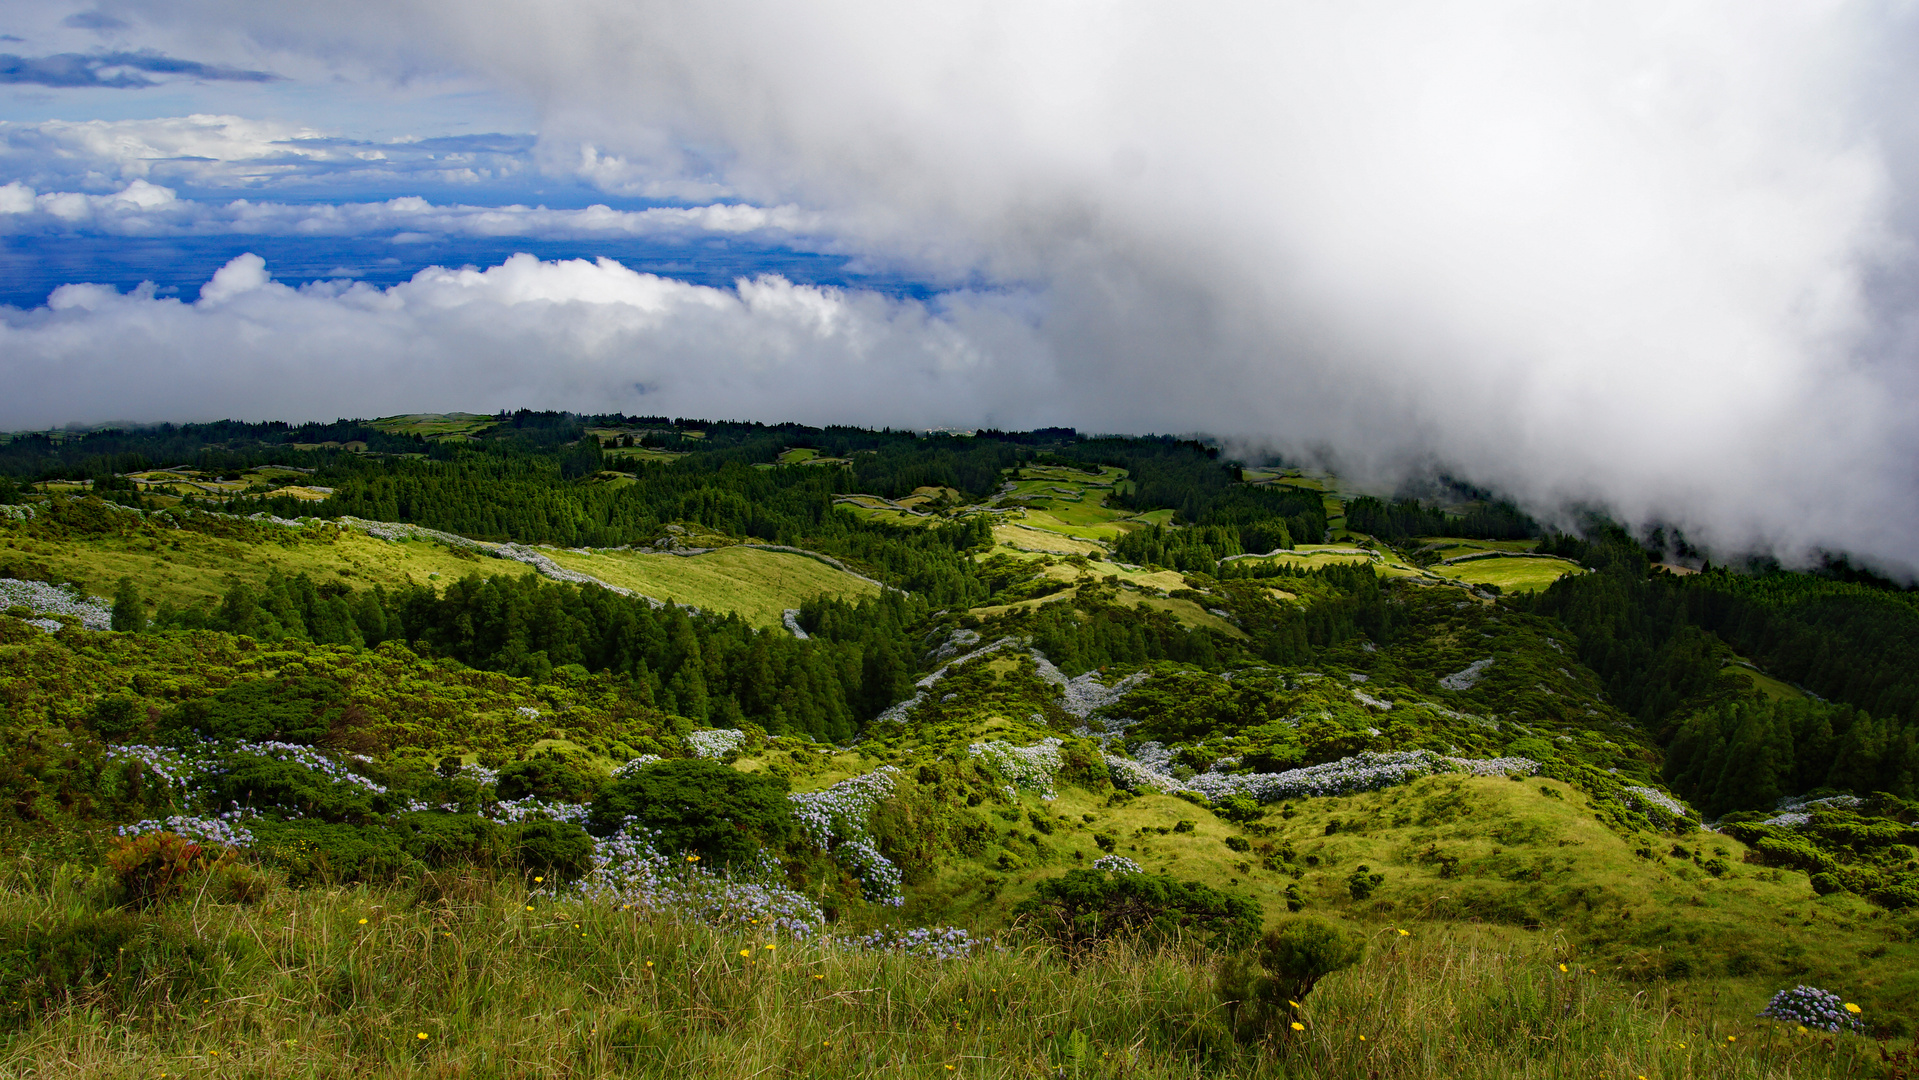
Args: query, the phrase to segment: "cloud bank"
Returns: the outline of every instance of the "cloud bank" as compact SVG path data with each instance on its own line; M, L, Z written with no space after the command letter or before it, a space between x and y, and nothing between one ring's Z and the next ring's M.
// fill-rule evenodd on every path
M263 259L245 254L224 266L191 303L92 285L63 285L36 311L0 308L0 348L11 392L0 403L0 429L44 427L76 418L66 410L130 418L333 417L451 409L580 408L718 416L773 415L817 423L952 424L990 415L1031 426L1060 392L1026 313L1009 297L951 295L935 306L763 277L720 290L631 271L610 260L544 262L523 254L487 270L430 268L389 289L341 281L293 288L273 282Z
M1276 446L1325 449L1350 471L1382 478L1433 461L1546 506L1589 498L1634 517L1666 517L1712 543L1835 546L1919 564L1912 239L1914 14L1875 3L1478 3L1420 8L1382 2L925 6L842 0L795 6L762 0L589 0L559 8L530 0L347 0L303 7L214 0L119 0L101 8L176 28L246 32L263 44L390 71L477 75L541 103L543 147L593 146L612 183L718 182L754 205L801 205L830 216L845 243L928 276L1009 288L1026 306L981 338L973 302L876 318L908 358L942 354L931 342L965 342L944 420L985 423L994 408L1101 429L1210 431ZM519 378L543 402L581 364L615 361L566 322L582 301L495 304L528 348ZM857 420L884 389L911 411L922 398L878 376L892 351L832 353L854 338L811 338L801 403L821 385ZM716 335L701 355L713 387L744 385L762 339L675 317ZM406 303L406 314L347 321L401 337L449 318ZM122 299L45 316L78 327L164 302ZM780 417L779 396L748 397L701 411ZM226 346L200 358L174 352L187 372L243 359ZM194 305L152 323L182 329L216 317ZM333 359L299 346L311 364L358 364L346 338ZM304 294L262 311L349 301Z
M0 235L55 235L74 231L119 236L260 235L287 236L448 235L483 237L601 238L686 238L712 234L782 241L824 231L821 215L789 205L769 208L732 204L619 211L600 204L577 210L555 210L544 207L440 205L412 196L367 203L279 203L240 199L225 203L180 199L173 189L136 179L114 193L38 192L18 181L0 186Z

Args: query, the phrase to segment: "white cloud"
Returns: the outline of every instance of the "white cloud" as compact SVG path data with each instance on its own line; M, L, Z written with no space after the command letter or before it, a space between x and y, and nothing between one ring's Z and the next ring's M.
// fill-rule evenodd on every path
M735 236L754 235L773 241L820 234L827 228L822 216L790 205L771 207L731 204L619 211L600 204L570 211L520 205L492 206L440 205L416 196L361 203L282 203L245 199L225 202L179 199L175 190L137 179L114 193L40 192L18 181L0 187L0 235L80 230L121 236L253 235L320 237L400 234L422 239L437 235L564 238Z
M0 173L36 186L73 186L91 190L141 180L209 188L262 188L323 183L349 188L402 178L415 182L463 185L521 177L533 172L531 136L497 135L371 141L345 138L313 126L220 114L197 114L153 119L22 122L0 122Z
M1919 378L1911 351L1912 210L1914 9L1846 0L1607 4L1280 2L917 5L855 0L590 0L558 7L535 0L341 0L325 5L264 5L227 0L126 0L113 6L183 30L249 33L278 47L388 71L474 72L541 104L543 147L594 146L580 169L611 185L657 176L726 186L751 203L816 207L867 251L939 274L1029 284L1045 297L1037 327L1058 382L1051 415L1089 427L1211 431L1332 450L1349 468L1379 473L1428 456L1538 501L1601 498L1631 515L1667 515L1720 542L1826 543L1919 563L1919 487L1914 474ZM952 405L1015 401L1018 394L984 383ZM1019 365L1000 361L968 378L1011 378ZM548 377L529 362L525 386Z
M296 289L274 282L264 261L250 253L231 260L190 303L92 285L64 285L34 311L0 308L0 371L10 391L0 402L0 427L13 429L111 417L149 420L251 416L316 419L425 410L542 407L708 415L775 415L820 423L952 424L987 415L1030 426L1053 416L1057 392L1044 347L1016 302L993 296L952 296L937 308L871 294L800 285L770 275L718 290L628 270L611 260L543 262L522 254L487 270L431 268L389 289L336 281Z

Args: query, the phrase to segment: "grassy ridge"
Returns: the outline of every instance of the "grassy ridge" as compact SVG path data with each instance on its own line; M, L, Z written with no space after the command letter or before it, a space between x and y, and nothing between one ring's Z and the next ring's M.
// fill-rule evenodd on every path
M573 550L549 550L544 553L562 566L658 598L713 611L735 613L754 626L777 626L785 610L799 608L802 602L820 596L853 601L879 594L877 586L806 556L734 546L694 556L628 551L597 551L587 555Z

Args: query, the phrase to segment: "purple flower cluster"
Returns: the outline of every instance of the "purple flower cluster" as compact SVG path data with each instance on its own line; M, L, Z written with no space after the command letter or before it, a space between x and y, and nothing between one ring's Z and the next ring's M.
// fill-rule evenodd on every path
M1053 780L1063 764L1059 749L1062 740L1050 736L1028 747L1020 747L1003 740L989 740L969 745L969 754L1010 782L1005 790L1010 797L1020 787L1037 791L1042 799L1050 801L1057 798Z
M236 808L212 817L176 815L164 819L148 820L118 826L117 834L124 837L134 837L149 833L170 832L202 844L239 848L249 847L254 841L253 834L241 823L246 815Z
M901 871L879 851L868 825L874 806L893 792L897 769L886 766L848 779L820 791L790 794L794 814L811 844L830 852L860 879L867 900L897 907L904 903Z
M1629 797L1630 802L1643 808L1654 808L1674 817L1687 818L1692 816L1692 811L1684 804L1671 796L1649 787L1639 786L1627 786L1623 790Z
M1848 1007L1836 993L1802 984L1791 989L1778 992L1758 1016L1828 1032L1838 1032L1844 1030L1863 1030L1863 1025L1855 1017L1858 1006Z
M591 902L629 907L712 925L746 925L807 938L825 922L818 905L780 882L777 863L769 859L743 873L716 872L684 857L664 854L657 849L657 833L630 825L612 837L596 841L591 869L580 883L580 893Z
M585 825L589 809L587 805L542 799L535 795L524 799L499 802L487 808L484 816L496 821L514 823L532 820L547 820Z
M1538 763L1524 758L1471 759L1448 757L1425 750L1380 753L1366 752L1332 762L1276 773L1244 773L1206 772L1184 782L1170 774L1171 753L1154 742L1139 746L1136 761L1108 753L1105 759L1115 783L1133 790L1190 791L1214 800L1241 793L1261 803L1294 798L1340 796L1385 788L1437 773L1458 772L1483 776L1535 773Z
M938 960L963 959L992 946L991 940L973 938L966 929L951 926L939 928L884 928L865 935L840 939L841 945L866 951L885 951L896 952L918 959Z
M689 751L701 758L718 759L739 748L745 739L744 733L736 729L704 729L690 732L682 738Z
M1115 874L1139 874L1145 871L1134 861L1122 856L1114 855L1106 855L1094 860L1092 867Z

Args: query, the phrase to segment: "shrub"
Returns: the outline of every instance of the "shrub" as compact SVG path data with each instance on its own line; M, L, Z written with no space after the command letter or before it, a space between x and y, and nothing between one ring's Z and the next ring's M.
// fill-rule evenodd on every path
M1212 808L1216 815L1226 820L1239 824L1248 824L1258 820L1263 814L1263 808L1259 802L1244 793L1234 793L1225 796L1214 803Z
M155 832L132 837L115 838L107 853L107 863L116 880L123 902L148 906L182 894L210 873L232 862L236 855L230 848L203 845L171 832Z
M115 1005L125 1005L134 992L157 990L161 996L185 997L184 988L207 985L212 954L208 947L161 922L130 912L118 910L43 923L0 926L0 1018L15 1026L23 1022L43 1022L47 1005L58 1007L83 991L93 1001L102 996Z
M1025 927L1049 939L1072 955L1107 941L1124 938L1151 941L1189 940L1226 951L1245 947L1258 932L1262 917L1258 905L1251 900L1227 894L1196 882L1180 882L1164 875L1137 873L1110 874L1100 869L1077 869L1038 883L1034 896L1015 907L1015 915Z
M242 741L278 741L311 744L325 738L334 728L346 726L350 705L345 692L335 681L302 675L298 677L255 680L234 684L210 698L187 702L165 713L161 728L178 739L194 735Z
M362 826L305 819L286 821L265 820L252 823L255 840L250 852L283 867L295 883L311 881L339 882L387 880L419 865L404 849L398 835L376 826Z
M141 729L147 721L146 712L139 699L123 693L103 697L96 703L90 718L90 725L97 734L109 739L129 735Z
M514 856L519 865L528 873L564 881L577 880L590 869L594 848L592 837L581 827L572 823L541 820L533 820L520 825L515 838Z
M472 814L458 814L439 811L421 811L400 815L394 825L400 837L403 850L409 855L431 866L440 867L452 865L488 865L500 862L505 852L505 839L501 827L488 820Z
M1353 899L1362 901L1368 899L1372 894L1385 880L1383 874L1371 872L1369 867L1361 864L1346 882L1349 892Z
M1238 853L1245 853L1251 851L1251 843L1243 837L1235 836L1228 836L1224 841L1225 845L1231 850Z
M1823 896L1844 891L1846 887L1838 876L1832 873L1821 872L1810 875L1810 884L1816 894Z
M1263 936L1251 956L1239 955L1223 967L1218 986L1219 994L1233 1013L1242 1034L1262 1036L1281 1029L1278 1022L1289 1019L1322 978L1357 963L1365 953L1364 938L1340 926L1311 916L1291 916Z
M571 762L559 757L542 756L509 764L500 769L495 788L497 797L508 802L531 797L577 803L591 801L599 785Z
M698 757L660 762L621 777L594 799L588 814L588 829L598 835L612 835L630 818L660 834L655 842L663 852L690 851L714 864L723 865L750 859L761 846L782 845L794 835L795 826L785 780L766 775L742 773L718 762Z

